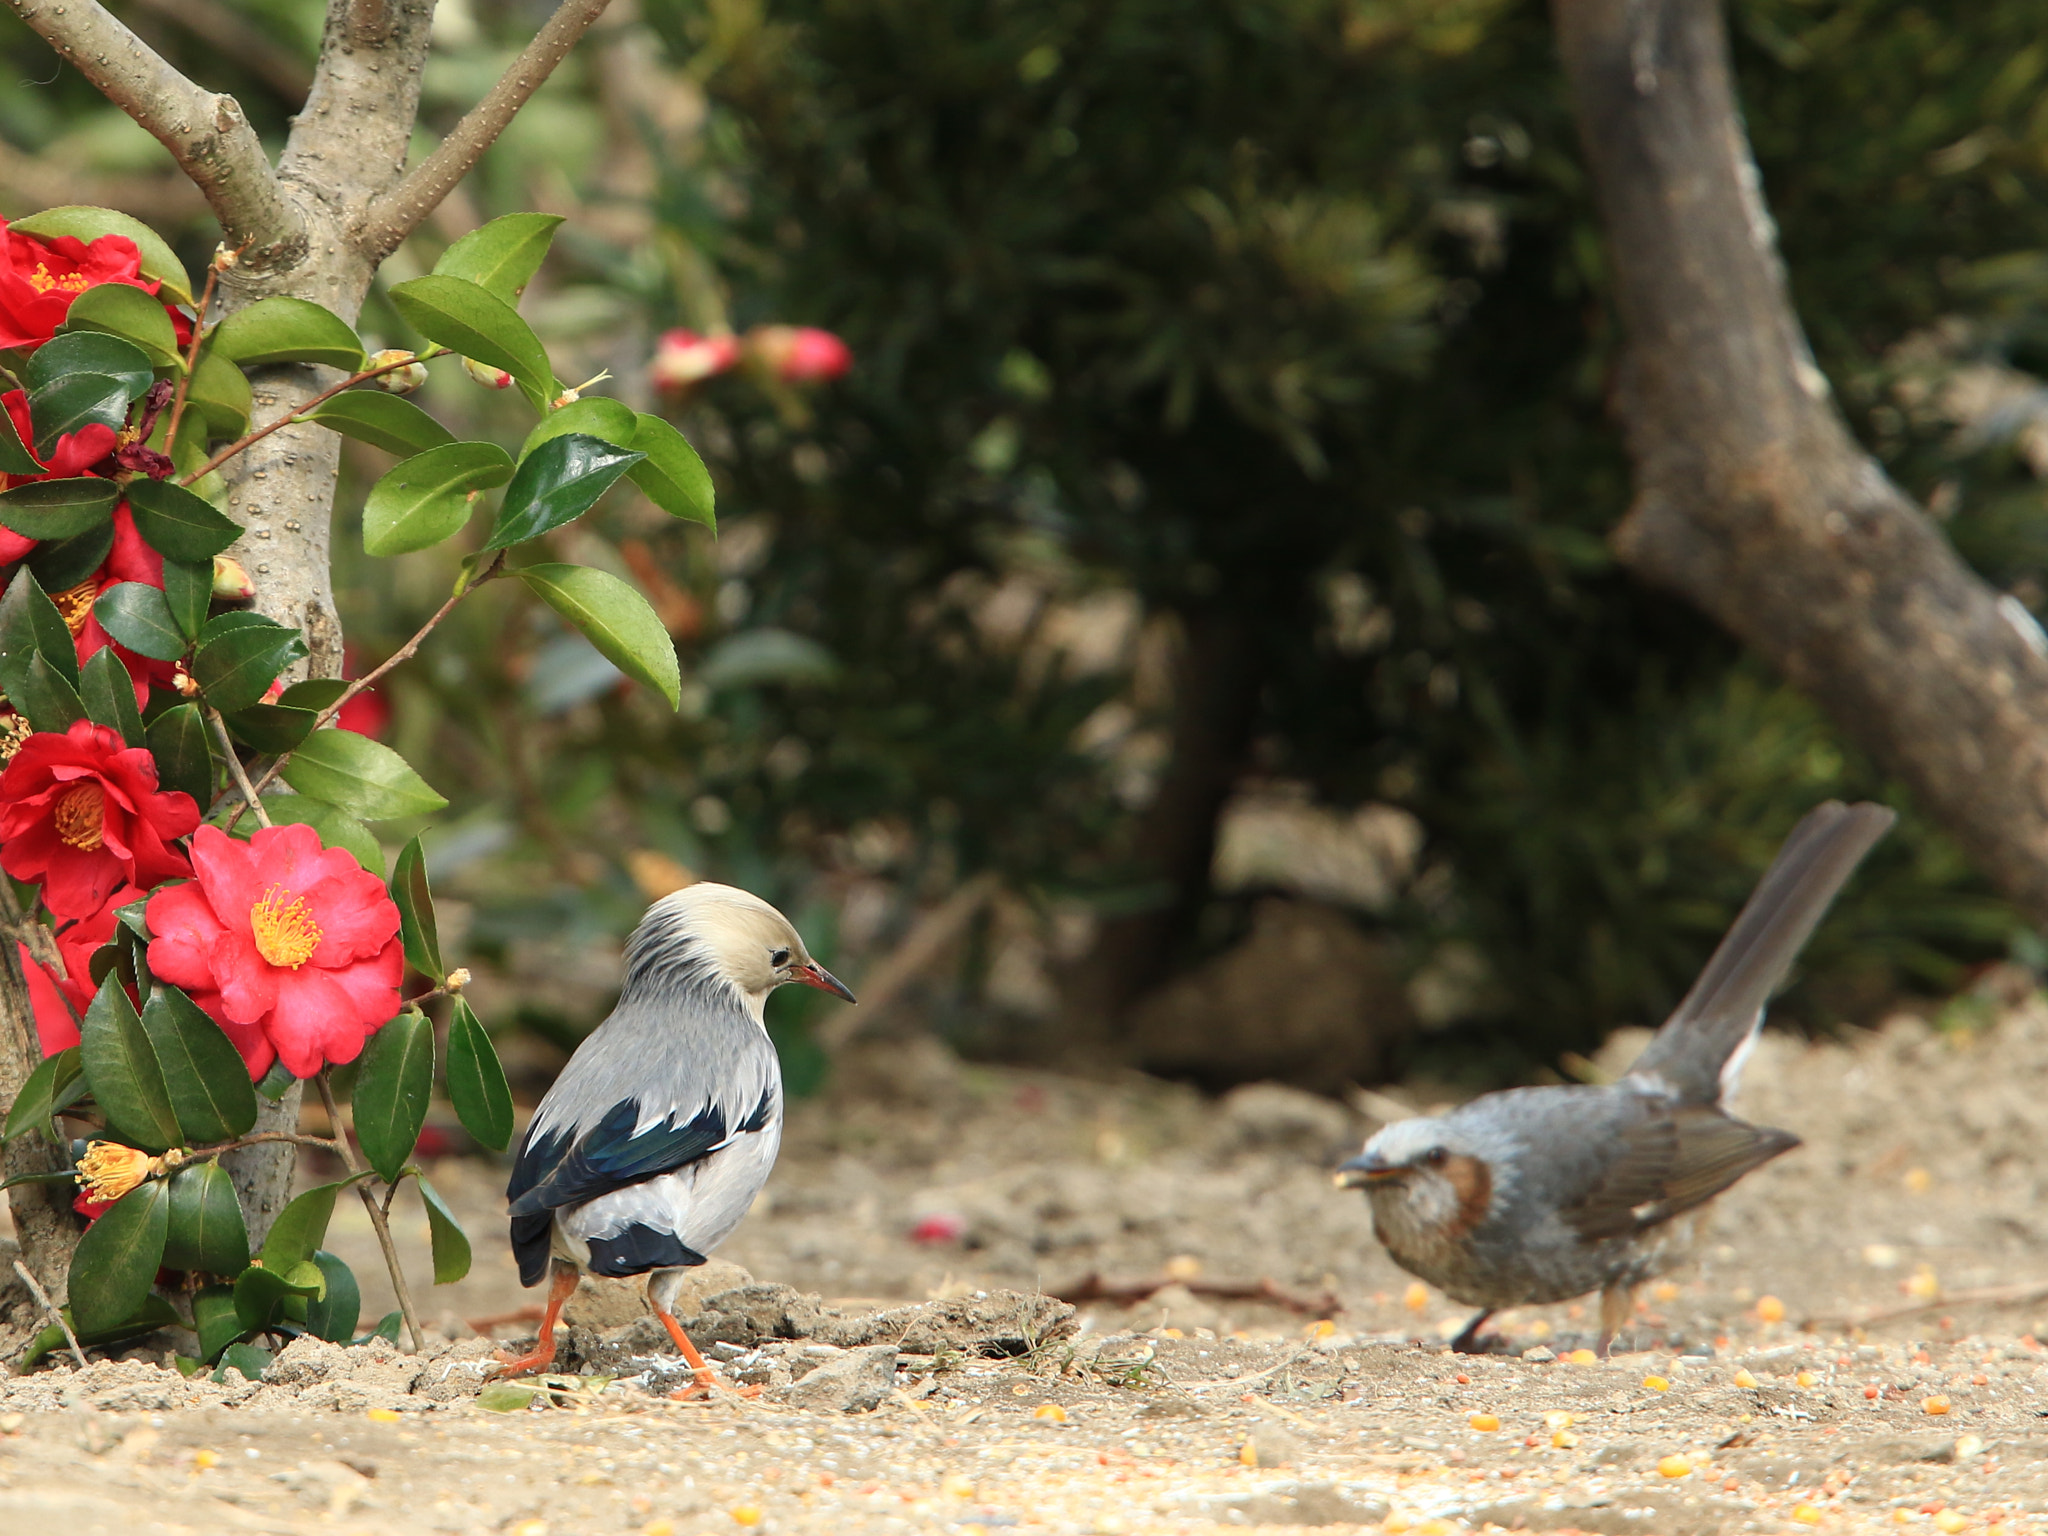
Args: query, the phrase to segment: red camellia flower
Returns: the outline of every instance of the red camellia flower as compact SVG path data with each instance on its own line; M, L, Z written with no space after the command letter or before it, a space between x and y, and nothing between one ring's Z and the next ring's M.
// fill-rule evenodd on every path
M98 914L122 884L147 888L191 872L186 856L170 842L196 829L200 813L190 794L159 791L155 759L145 748L128 748L113 729L78 720L63 734L33 733L17 748L0 779L0 868L17 879L43 882L43 901L58 918L85 918Z
M140 275L140 254L136 244L125 236L106 234L88 243L67 235L46 240L20 235L0 224L0 349L31 349L52 338L78 294L97 284L118 283L155 295L159 284Z
M298 1078L356 1058L367 1036L397 1015L404 962L398 910L380 881L342 850L325 848L309 826L289 825L257 830L246 846L213 827L201 827L191 844L195 880L157 891L148 901L149 967L158 977L189 992L224 1028L257 1078L278 1058Z
M766 324L755 328L747 334L747 347L778 379L790 383L817 383L838 379L850 370L854 358L849 347L835 334L818 328Z
M649 365L649 377L658 388L679 389L726 371L737 363L741 354L740 342L731 335L701 335L691 330L679 328L665 332L659 339L654 356Z
M95 990L90 978L91 956L113 937L119 909L144 898L146 892L130 884L116 891L97 914L60 925L55 934L62 974L34 960L25 945L17 945L32 1004L42 1055L47 1056L80 1043L79 1021L93 1000Z

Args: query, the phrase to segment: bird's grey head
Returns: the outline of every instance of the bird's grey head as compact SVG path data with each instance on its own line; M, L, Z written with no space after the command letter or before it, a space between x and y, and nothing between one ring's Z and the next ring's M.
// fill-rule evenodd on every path
M1336 1176L1338 1187L1365 1189L1379 1220L1397 1219L1446 1233L1468 1231L1486 1217L1494 1204L1497 1150L1484 1145L1486 1138L1473 1135L1453 1117L1418 1116L1386 1125L1369 1139L1360 1155L1339 1166Z
M628 943L625 990L630 993L640 986L697 982L728 985L740 994L758 1021L768 993L787 982L804 983L854 1002L851 991L811 958L799 934L784 915L762 899L738 888L701 881L661 899L650 908Z

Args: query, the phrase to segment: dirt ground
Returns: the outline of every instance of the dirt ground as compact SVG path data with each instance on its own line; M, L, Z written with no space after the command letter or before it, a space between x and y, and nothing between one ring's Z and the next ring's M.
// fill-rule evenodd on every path
M1327 1170L1372 1124L1328 1102L1269 1087L1214 1101L1150 1082L1106 1085L962 1066L914 1042L868 1047L824 1099L797 1104L770 1192L721 1256L763 1282L831 1299L830 1315L789 1291L727 1291L692 1325L737 1381L767 1386L761 1397L675 1403L673 1364L629 1290L579 1296L568 1362L619 1376L500 1413L478 1403L492 1333L530 1336L496 1204L502 1169L448 1158L433 1173L477 1243L473 1275L422 1302L439 1332L426 1357L298 1344L263 1384L188 1382L145 1357L52 1368L0 1385L0 1532L479 1532L558 1536L587 1532L1160 1532L1300 1528L1446 1533L1490 1527L1644 1533L2048 1530L2048 1162L2048 1006L2036 1000L1979 1033L1938 1035L1909 1020L1843 1046L1767 1040L1749 1066L1739 1110L1807 1139L1720 1202L1702 1265L1646 1296L1632 1351L1600 1364L1573 1360L1589 1323L1580 1307L1528 1309L1501 1320L1518 1355L1468 1359L1442 1351L1463 1312L1396 1271L1374 1244L1362 1197L1332 1189ZM389 1305L364 1217L344 1202L329 1241L363 1277L367 1318ZM1022 1308L1033 1320L980 1357L981 1320ZM424 1218L403 1224L413 1274L426 1274ZM707 1298L748 1278L720 1267L697 1290ZM1623 1063L1639 1040L1615 1040L1602 1060Z

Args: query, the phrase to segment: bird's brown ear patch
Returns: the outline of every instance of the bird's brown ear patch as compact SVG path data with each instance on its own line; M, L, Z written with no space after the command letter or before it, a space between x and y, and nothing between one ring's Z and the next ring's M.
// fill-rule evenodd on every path
M1444 1162L1442 1172L1457 1194L1459 1213L1453 1229L1461 1235L1469 1232L1484 1220L1489 1211L1492 1189L1491 1171L1483 1160L1464 1154L1451 1154Z

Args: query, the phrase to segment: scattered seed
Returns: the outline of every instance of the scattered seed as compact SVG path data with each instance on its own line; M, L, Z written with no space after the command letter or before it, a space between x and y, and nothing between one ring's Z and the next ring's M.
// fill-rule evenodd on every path
M1823 1518L1822 1511L1814 1505L1803 1503L1795 1507L1791 1515L1793 1521L1806 1525L1819 1525Z
M1952 1536L1964 1530L1970 1523L1968 1519L1957 1511L1944 1509L1933 1516L1932 1521L1937 1529Z
M1787 1315L1784 1303L1774 1295L1767 1294L1758 1298L1754 1311L1761 1322L1772 1324L1783 1322Z
M1745 1368L1738 1370L1733 1379L1733 1384L1737 1387L1744 1390L1755 1390L1759 1384L1757 1378Z
M734 1508L729 1512L732 1519L738 1524L744 1527L758 1526L763 1521L763 1512L758 1505L742 1505Z
M1582 1348L1573 1351L1565 1357L1568 1362L1575 1365L1593 1365L1598 1363L1598 1355L1591 1349Z
M1066 1423L1068 1417L1065 1411L1060 1405L1048 1403L1040 1406L1033 1411L1033 1418L1058 1423Z
M1482 1412L1470 1414L1468 1424L1473 1430L1488 1433L1498 1431L1501 1426L1501 1421L1497 1415Z
M1803 1388L1810 1388L1818 1384L1819 1378L1814 1372L1801 1370L1795 1377L1796 1384Z
M398 1411L386 1408L374 1408L367 1411L366 1417L373 1422L398 1422L402 1416Z
M1645 1377L1641 1383L1645 1389L1660 1393L1670 1391L1671 1382L1665 1377L1653 1374Z
M1403 1302L1405 1307L1412 1312L1420 1313L1428 1309L1429 1303L1429 1291L1420 1281L1411 1282L1404 1293Z
M1946 1415L1950 1410L1950 1400L1944 1395L1936 1394L1923 1399L1922 1406L1923 1412L1932 1416Z
M1690 1475L1694 1469L1690 1460L1686 1456L1673 1454L1660 1458L1656 1465L1656 1469L1661 1476L1671 1479L1679 1479Z
M1579 1438L1576 1433L1568 1429L1560 1429L1553 1434L1551 1441L1552 1447L1560 1449L1572 1449L1579 1443Z
M1560 1410L1550 1410L1543 1415L1546 1426L1554 1431L1570 1427L1575 1421L1574 1415L1568 1411Z

